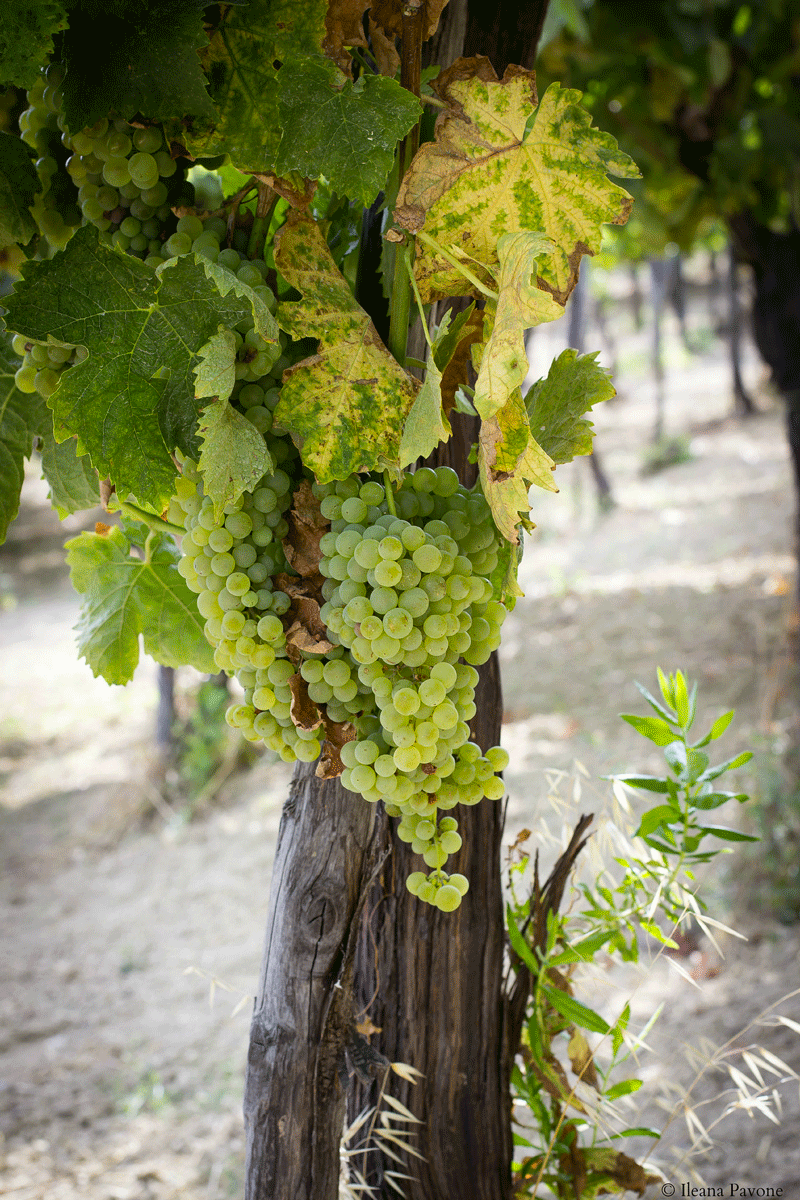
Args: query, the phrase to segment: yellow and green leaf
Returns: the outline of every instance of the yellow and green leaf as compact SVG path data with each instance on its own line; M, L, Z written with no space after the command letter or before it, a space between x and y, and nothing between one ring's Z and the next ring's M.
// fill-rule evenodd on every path
M383 469L387 462L396 462L407 418L417 395L418 383L404 371L382 343L369 316L356 302L346 281L336 267L319 225L302 212L292 212L276 239L275 263L286 280L301 293L302 300L280 304L277 315L279 325L294 338L313 337L319 339L318 351L284 372L281 398L275 412L275 423L288 431L302 453L303 461L321 482L342 479L355 472Z
M395 222L412 232L421 229L443 247L467 255L492 273L498 265L497 243L503 235L524 230L544 233L554 241L554 252L542 265L541 282L562 305L575 285L580 257L599 250L603 223L625 223L632 201L628 193L607 179L607 173L630 178L640 174L630 158L619 150L612 136L591 127L591 115L579 105L580 93L553 83L537 104L534 73L511 67L500 82L487 58L459 60L431 84L449 108L437 124L436 140L422 146L402 183L395 212ZM435 249L418 244L417 277L424 301L473 292L457 268Z

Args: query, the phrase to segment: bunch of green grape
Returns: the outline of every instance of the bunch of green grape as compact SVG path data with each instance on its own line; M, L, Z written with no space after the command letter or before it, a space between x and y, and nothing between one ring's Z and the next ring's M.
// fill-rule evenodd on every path
M164 242L177 224L172 207L193 202L193 190L185 181L183 168L171 155L160 126L134 127L122 118L102 118L93 126L74 134L65 130L62 136L63 145L72 152L66 163L66 170L78 190L77 197L84 223L92 223L107 240L124 251L141 258L161 253Z
M377 716L356 722L357 737L342 748L343 785L371 802L383 801L389 815L402 817L398 832L424 860L431 872L413 872L407 886L420 898L448 912L457 907L468 883L459 873L448 877L442 866L462 846L454 816L440 817L439 812L503 796L503 784L495 773L505 767L506 753L496 746L484 755L470 739L468 723L475 714L476 666L486 661L498 644L506 608L495 599L488 577L498 564L498 536L487 505L480 491L468 492L448 467L407 474L396 496L388 497L381 483L352 479L319 489L322 515L332 522L320 545L327 601L320 612L332 640L346 646L358 667L356 677L373 691ZM302 676L318 686L319 663L311 661L301 665ZM311 692L311 699L326 700L326 692Z
M281 468L217 517L194 463L186 461L169 516L186 527L180 571L198 597L198 606L219 667L237 676L245 697L228 711L228 721L250 740L262 740L286 761L313 761L319 756L326 722L352 726L355 736L342 746L343 785L371 802L384 801L388 815L400 818L398 832L430 870L412 872L406 884L415 895L447 912L456 909L469 885L464 875L443 870L448 857L460 850L461 838L451 809L502 797L505 788L498 776L509 760L499 746L483 752L470 739L468 722L475 714L476 665L485 662L499 641L505 609L494 597L488 576L497 566L498 536L482 493L466 491L449 468L420 469L389 494L378 480L354 478L311 488L332 528L322 537L320 571L325 577L321 612L332 648L325 653L286 651L291 599L275 582L291 572L280 544L289 527L283 515L291 503L299 466L291 442L266 430L267 446ZM247 413L274 408L279 389L258 396L260 385L244 384L234 400ZM294 723L291 703L303 687L320 714L320 726L309 730Z

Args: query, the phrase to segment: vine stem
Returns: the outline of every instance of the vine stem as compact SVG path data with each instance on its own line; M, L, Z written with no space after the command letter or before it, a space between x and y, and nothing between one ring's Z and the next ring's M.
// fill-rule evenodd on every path
M423 243L446 259L450 264L482 294L489 299L498 300L498 293L488 288L465 266L453 255L444 248L433 238L422 230L418 230L416 235Z
M392 483L388 470L384 470L384 483L387 507L393 516L397 518L397 512L396 508Z
M177 536L183 536L186 532L184 528L145 511L125 501L119 501L119 511L133 519L147 525L152 532L168 533Z
M411 290L407 272L399 261L400 247L395 247L390 310L389 349L400 365L405 367L411 308ZM404 0L402 7L401 86L416 96L420 96L422 28L422 0ZM398 185L400 184L419 146L419 120L403 140L398 157ZM408 243L412 252L414 245L413 238Z
M268 185L259 180L258 187L258 196L255 216L249 239L246 253L249 260L263 257L266 236L279 197L277 193Z

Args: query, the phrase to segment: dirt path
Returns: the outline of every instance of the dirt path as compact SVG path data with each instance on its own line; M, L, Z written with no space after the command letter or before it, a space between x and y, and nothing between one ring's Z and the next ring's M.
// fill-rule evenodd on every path
M75 658L71 629L78 612L63 571L60 544L40 485L31 487L18 537L0 553L2 673L0 691L4 940L0 1048L0 1111L5 1139L0 1192L17 1200L216 1200L241 1195L242 1147L240 1108L249 1005L257 976L273 848L289 771L265 761L225 787L221 805L207 820L188 824L155 809L149 752L156 694L152 664L144 661L128 689L110 689ZM527 548L521 577L527 594L508 621L503 656L509 796L508 837L544 822L558 838L574 812L605 801L601 774L630 765L646 771L659 761L615 714L642 708L632 680L653 686L655 666L684 667L700 681L701 706L713 717L724 707L738 708L730 753L748 745L772 755L791 737L797 679L786 652L793 634L790 477L779 409L742 424L731 419L727 370L721 350L688 360L671 334L670 431L691 436L692 460L643 479L638 470L652 416L652 389L641 369L643 335L630 335L618 385L622 396L597 415L598 444L617 504L606 516L599 512L586 462L559 469L560 496L535 498L536 533ZM723 1040L797 983L798 931L752 922L756 937L721 963L713 955L696 962L699 992L662 960L644 985L617 973L606 977L609 1006L635 988L634 1016L644 1019L663 996L668 1008L652 1041L662 1055L646 1061L647 1096L630 1123L652 1120L670 1076L689 1082L675 1047L705 1037ZM701 1167L709 1183L784 1186L783 1197L799 1196L797 1085L782 1126L734 1114ZM747 1034L800 1069L799 1035L782 1025ZM533 361L545 363L564 343L556 326L536 332ZM723 882L708 880L709 898L726 915ZM679 1146L688 1146L685 1120L668 1135ZM800 1021L797 996L776 1011ZM751 383L761 376L752 352L744 367ZM553 780L562 799L557 811L545 801Z

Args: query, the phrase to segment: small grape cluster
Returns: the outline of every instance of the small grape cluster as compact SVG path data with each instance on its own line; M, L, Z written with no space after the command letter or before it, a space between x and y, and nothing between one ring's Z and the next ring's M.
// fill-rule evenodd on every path
M287 643L282 619L292 604L288 594L275 585L275 577L290 571L281 543L289 528L284 515L292 500L293 483L288 472L279 467L237 501L225 506L221 521L217 519L212 501L205 494L196 464L186 458L169 511L170 519L186 525L179 570L190 588L198 594L198 610L205 620L205 635L215 649L215 661L220 668L236 676L244 690L244 701L228 710L227 721L251 741L263 741L286 761L315 761L321 750L318 732L297 728L290 716L292 697L289 681L297 672L287 656ZM285 440L268 437L266 442L274 459L289 466L293 448Z
M61 116L61 98L60 85L63 78L63 68L52 63L27 93L27 108L20 114L19 127L22 139L36 151L37 157L35 164L42 191L36 198L31 210L40 232L54 250L62 249L82 221L76 186L64 168L66 154L62 145L63 120Z
M27 394L36 392L46 399L52 395L59 383L61 374L65 369L86 358L89 354L84 347L63 346L55 343L44 344L31 342L21 335L15 334L12 340L12 347L15 353L23 359L15 374L15 384L20 391Z
M175 225L173 206L192 203L193 194L178 163L170 154L160 126L133 127L124 118L102 118L91 127L74 134L64 129L61 142L72 152L66 163L66 170L78 190L77 197L84 223L92 223L104 238L122 250L143 259L152 254L160 255L166 238Z

